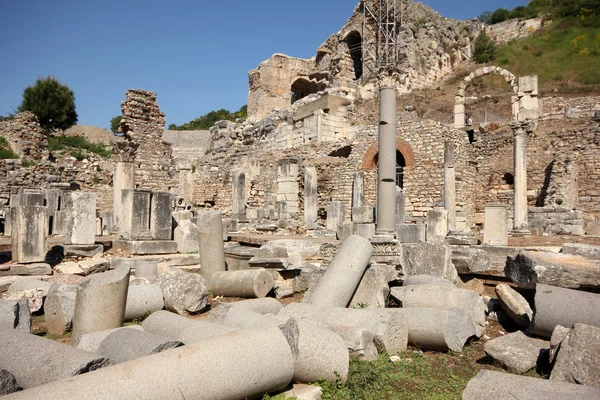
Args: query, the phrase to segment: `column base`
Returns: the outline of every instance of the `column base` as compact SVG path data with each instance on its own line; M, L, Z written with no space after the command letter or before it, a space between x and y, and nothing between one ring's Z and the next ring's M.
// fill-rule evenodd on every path
M515 229L510 232L510 235L514 237L527 237L531 236L531 231L527 229L522 228L520 229Z

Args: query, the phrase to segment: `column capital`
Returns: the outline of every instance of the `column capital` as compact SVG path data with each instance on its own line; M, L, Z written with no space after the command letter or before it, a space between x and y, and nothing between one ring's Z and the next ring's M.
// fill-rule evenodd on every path
M510 123L511 128L514 136L523 135L528 135L532 133L536 130L537 126L537 122L530 120L526 121L517 121Z

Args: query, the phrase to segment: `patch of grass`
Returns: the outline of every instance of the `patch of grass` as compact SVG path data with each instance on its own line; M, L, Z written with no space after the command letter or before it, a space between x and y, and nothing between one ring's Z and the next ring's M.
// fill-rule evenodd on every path
M500 64L507 66L515 76L538 75L540 85L551 84L557 81L563 81L577 83L581 85L591 85L600 84L600 40L598 40L598 28L581 24L573 18L558 20L526 39L511 42L497 50L497 59L501 60Z
M315 383L323 388L323 400L347 400L362 399L366 400L393 399L433 400L450 399L460 399L469 379L478 373L477 366L468 366L469 361L459 355L448 354L439 356L434 359L417 351L409 351L398 354L401 360L395 363L390 361L387 353L382 353L377 361L368 362L351 359L347 383L343 384L339 381L334 383L326 382Z
M30 160L23 160L21 164L23 168L28 168L36 165L36 163Z
M82 150L86 150L106 158L111 157L112 152L108 150L101 144L88 142L84 137L78 136L50 136L48 139L48 146L49 150L54 151L61 150L67 148ZM72 154L75 158L78 158Z
M5 137L0 136L0 159L17 159L20 157L12 151L9 146L7 141Z
M81 161L86 158L86 156L84 152L82 150L78 149L74 149L70 151L70 155L79 161Z

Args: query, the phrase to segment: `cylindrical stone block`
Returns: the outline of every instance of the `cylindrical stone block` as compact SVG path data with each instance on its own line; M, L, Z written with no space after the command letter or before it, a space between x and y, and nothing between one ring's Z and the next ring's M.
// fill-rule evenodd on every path
M222 303L212 308L209 314L209 320L213 322L221 322L225 317L230 307L239 307L261 314L277 314L284 306L276 299L269 297L264 298L251 299L227 303Z
M347 379L349 364L349 355L344 340L337 334L325 328L305 320L290 318L282 330L287 339L295 359L293 381L301 383L307 383L322 380L333 382L339 379L344 383Z
M232 297L253 298L253 297L260 298L265 297L272 289L274 285L274 281L270 273L264 269L255 269L251 270L246 270L217 272L212 275L212 279L211 288L213 295L218 296Z
M571 327L576 323L580 323L597 327L600 327L600 296L597 294L540 284L537 284L535 298L535 308L533 316L533 320L529 328L530 333L546 338L550 338L555 327L559 325L566 327Z
M143 357L170 349L182 346L182 342L174 340L170 340L161 336L147 332L133 329L120 329L110 334L101 344L98 353L104 357L108 358L114 363L119 363Z
M26 389L52 382L60 379L64 379L101 368L109 364L107 359L65 344L20 331L8 329L0 329L0 369L6 369L14 375L19 385Z
M201 268L201 274L205 279L210 288L212 275L217 272L226 271L226 266L224 254L222 213L218 210L213 211L205 211L198 214L197 224L199 233L199 252Z
M156 284L149 284L147 285L137 285L129 286L126 306L124 320L127 321L137 318L142 318L151 314L164 308L163 292L160 286Z
M377 174L378 183L377 192L377 220L376 231L380 233L393 235L396 226L395 211L396 187L396 87L380 87L380 92L378 157Z
M82 375L76 378L57 382L10 395L15 399L114 399L155 399L168 400L195 399L226 400L258 397L285 388L291 381L294 371L294 359L289 345L285 337L278 328L262 329L242 331L173 349Z
M264 315L243 308L233 307L228 309L227 313L221 323L229 327L237 329L245 329L262 328L274 326L282 326L287 322L287 318L284 318L270 314Z
M349 304L368 266L374 249L368 239L354 235L349 237L344 241L318 284L309 298L305 302L322 306L341 307L347 307Z
M317 190L318 186L318 177L316 167L307 167L305 171L304 194L304 220L306 229L314 229L317 227L318 211L318 194Z
M201 320L195 320L166 311L159 311L152 314L142 322L142 326L144 330L167 338L173 340L177 340L187 344L193 343L228 334L236 330L236 329L212 322Z
M129 266L121 266L114 270L91 276L80 281L78 286L74 317L73 318L73 341L76 345L82 334L119 327L123 324L129 284Z

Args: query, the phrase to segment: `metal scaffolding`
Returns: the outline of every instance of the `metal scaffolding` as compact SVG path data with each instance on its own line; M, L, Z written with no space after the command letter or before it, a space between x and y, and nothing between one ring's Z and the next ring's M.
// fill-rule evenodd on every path
M363 44L363 73L369 72L373 76L377 76L380 72L387 71L395 71L397 64L397 39L398 31L401 25L401 14L403 0L363 0L363 32L362 36Z

